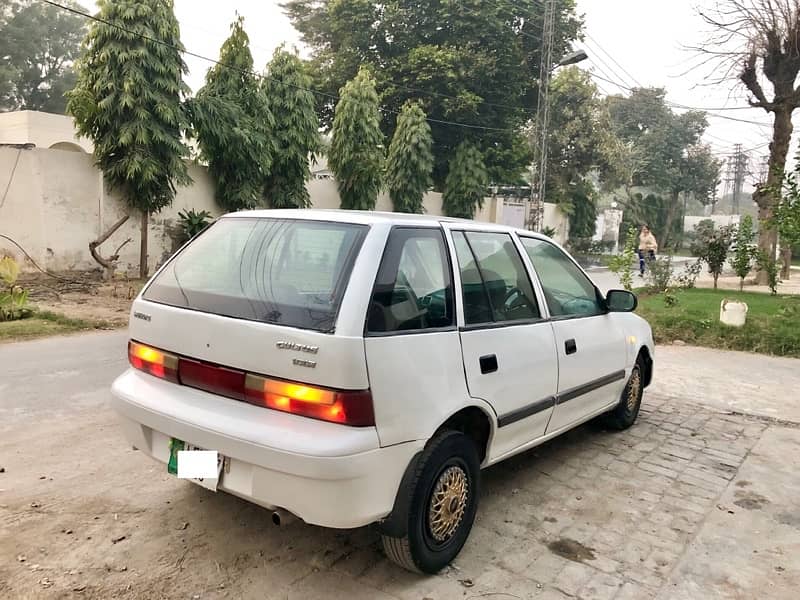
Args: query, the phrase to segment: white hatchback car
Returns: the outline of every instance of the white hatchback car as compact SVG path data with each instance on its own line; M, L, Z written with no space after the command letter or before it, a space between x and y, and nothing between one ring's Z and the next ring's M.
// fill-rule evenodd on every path
M637 299L627 291L612 291L604 298L579 266L557 245L544 236L503 226L427 216L316 210L240 212L223 217L179 251L153 277L133 304L130 324L129 369L113 383L113 403L130 443L175 471L180 450L205 449L219 452L217 476L197 483L233 494L274 511L274 521L294 515L307 523L334 528L352 528L378 522L387 555L405 568L434 574L456 557L468 537L478 505L480 469L529 449L599 415L614 429L630 427L638 415L643 390L652 378L654 348L650 326L633 313Z

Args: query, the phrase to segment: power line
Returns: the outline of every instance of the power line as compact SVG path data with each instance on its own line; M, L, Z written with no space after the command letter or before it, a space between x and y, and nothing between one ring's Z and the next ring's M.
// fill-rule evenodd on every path
M299 90L309 92L333 100L339 100L338 96L314 89L291 84L265 74L260 74L254 71L239 68L158 39L129 29L117 24L51 0L39 0L42 2L93 21L101 23L134 36L171 49L204 61L245 74L251 75L259 79L265 79L277 82ZM427 116L426 121L433 123L478 130L509 133L517 133L516 129L492 127L433 118ZM399 115L400 111L384 108L383 111ZM453 99L459 99L453 95ZM522 107L517 107L522 111Z

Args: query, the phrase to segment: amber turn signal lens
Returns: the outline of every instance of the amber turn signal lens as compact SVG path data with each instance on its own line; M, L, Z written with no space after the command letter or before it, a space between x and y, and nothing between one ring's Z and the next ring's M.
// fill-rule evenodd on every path
M178 357L139 343L131 340L128 348L129 362L133 367L156 377L178 383Z

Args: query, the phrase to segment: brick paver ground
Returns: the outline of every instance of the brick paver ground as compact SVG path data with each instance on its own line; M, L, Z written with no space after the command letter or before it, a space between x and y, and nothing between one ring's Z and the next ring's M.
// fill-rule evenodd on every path
M130 451L98 439L95 445L76 446L58 439L38 441L45 473L48 460L75 461L74 487L53 506L34 471L22 487L4 495L5 511L0 510L0 535L16 542L12 553L26 555L26 562L13 561L7 545L0 559L0 597L60 597L82 587L83 598L318 598L433 600L490 597L497 600L566 598L595 599L643 599L656 597L709 512L716 511L719 498L768 424L744 416L729 416L690 402L647 392L638 424L624 433L611 433L589 424L547 444L485 471L478 519L466 547L453 566L436 577L421 577L398 569L383 556L374 527L341 533L296 523L280 530L270 526L268 512L225 494L214 494L160 473L159 466ZM103 452L119 469L103 471L108 484L102 493L81 491L80 482L102 467L79 457ZM34 534L44 522L53 532L44 539ZM101 437L108 439L118 436L112 421ZM111 536L126 535L124 542L112 543Z

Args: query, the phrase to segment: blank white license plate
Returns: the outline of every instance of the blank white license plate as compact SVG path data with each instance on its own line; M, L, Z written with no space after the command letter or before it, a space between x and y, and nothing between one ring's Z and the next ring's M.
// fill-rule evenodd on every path
M218 452L206 450L186 443L185 448L177 452L177 477L191 481L209 490L216 491L225 463L225 457Z

